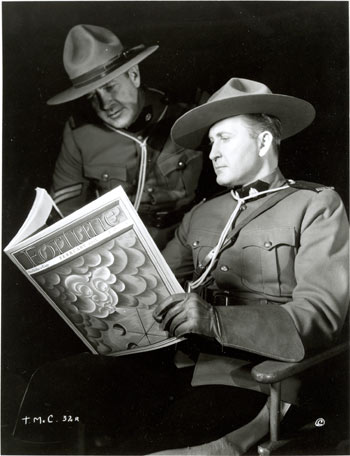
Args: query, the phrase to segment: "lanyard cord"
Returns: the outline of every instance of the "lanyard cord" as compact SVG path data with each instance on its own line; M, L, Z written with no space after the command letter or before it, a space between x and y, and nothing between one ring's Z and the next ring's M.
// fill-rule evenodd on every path
M118 133L130 139L139 144L141 150L141 154L139 172L137 189L135 197L134 206L135 210L138 211L141 201L146 179L147 163L147 141L149 136L142 140L142 141L129 134L110 125L106 124L108 128L109 128ZM158 122L164 117L166 112L168 108L168 105L165 107L156 122Z
M148 136L142 141L127 133L118 129L117 129L110 125L106 125L111 129L116 132L134 141L140 146L141 150L141 154L139 172L137 189L134 203L134 207L137 212L140 204L145 183L147 163L147 144Z
M273 193L284 189L289 188L289 185L284 185L284 186L260 192L257 192L242 198L241 199L235 191L231 190L231 196L238 202L234 210L230 216L221 234L218 242L216 246L211 250L207 256L211 260L202 274L199 278L193 281L188 283L189 290L191 291L206 283L209 275L214 265L221 250L225 245L225 243L228 233L232 226L243 204L248 200L253 199L264 194Z

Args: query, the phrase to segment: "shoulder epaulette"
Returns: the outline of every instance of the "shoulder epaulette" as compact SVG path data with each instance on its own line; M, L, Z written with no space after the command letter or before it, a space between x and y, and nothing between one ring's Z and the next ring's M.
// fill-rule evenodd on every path
M205 197L199 202L202 203L209 201L225 194L230 192L232 190L227 188L221 191L220 191L208 196L209 197Z
M318 193L326 189L329 189L334 190L334 187L322 185L322 184L305 181L300 180L296 181L292 180L293 179L288 179L288 183L291 187L299 189L310 190Z
M229 192L231 190L229 189L225 189L225 190L214 194L207 197L203 197L202 199L196 201L193 207L193 209L195 209L199 207L203 204L211 200L224 194Z

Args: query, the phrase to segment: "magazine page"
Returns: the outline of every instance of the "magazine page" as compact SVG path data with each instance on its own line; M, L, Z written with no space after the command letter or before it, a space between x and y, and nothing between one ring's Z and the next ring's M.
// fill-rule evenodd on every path
M183 291L158 249L129 200L122 187L118 187L72 214L15 245L13 241L4 249L7 254L90 349L93 353L114 356L155 349L178 342L178 338L169 338L168 333L160 329L152 314L158 303L169 295Z
M35 200L29 213L22 226L16 235L11 241L7 247L8 249L40 230L52 223L49 221L56 221L64 217L46 190L42 188L36 188Z

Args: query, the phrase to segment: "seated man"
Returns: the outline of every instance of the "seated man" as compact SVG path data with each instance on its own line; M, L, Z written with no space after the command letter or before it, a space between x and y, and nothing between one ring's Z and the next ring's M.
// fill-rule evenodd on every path
M186 106L169 101L163 92L142 86L138 64L157 50L158 46L146 47L142 45L126 50L116 35L104 28L91 25L77 25L70 30L66 38L63 55L64 66L73 86L50 99L47 104L56 105L75 100L75 111L65 126L61 150L55 166L51 194L65 216L118 185L122 185L159 247L164 247L184 215L193 203L202 167L202 152L176 147L169 137L170 129L175 120L185 111Z
M17 435L33 434L35 427L25 427L23 420L41 410L43 415L59 410L76 414L93 430L107 431L111 439L111 454L142 454L161 450L164 454L241 455L267 433L269 428L266 396L250 379L249 370L264 357L299 362L311 351L324 348L337 341L348 311L348 222L343 204L336 191L321 185L284 179L278 167L279 141L295 134L309 125L314 117L314 109L307 101L288 96L273 94L264 84L233 77L204 104L183 115L175 124L172 131L174 139L181 147L197 148L208 135L211 145L210 156L220 185L228 189L223 194L196 206L185 216L173 239L164 250L164 256L180 281L189 281L188 292L171 296L155 308L154 317L169 334L188 338L179 347L175 360L177 371L169 359L169 349L113 359L94 355L75 356L39 369L33 377L19 413ZM297 396L293 384L282 390L283 415ZM38 429L43 434L45 426Z

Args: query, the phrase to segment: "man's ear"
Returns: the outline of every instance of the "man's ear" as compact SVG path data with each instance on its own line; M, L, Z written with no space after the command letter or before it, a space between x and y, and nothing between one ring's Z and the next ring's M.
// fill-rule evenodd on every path
M129 69L128 72L127 72L130 79L137 89L138 87L139 89L141 82L141 78L140 74L139 67L138 65L135 65Z
M266 154L270 149L273 140L273 136L271 132L267 131L264 131L259 134L258 138L259 152L259 156L262 157L266 155Z

